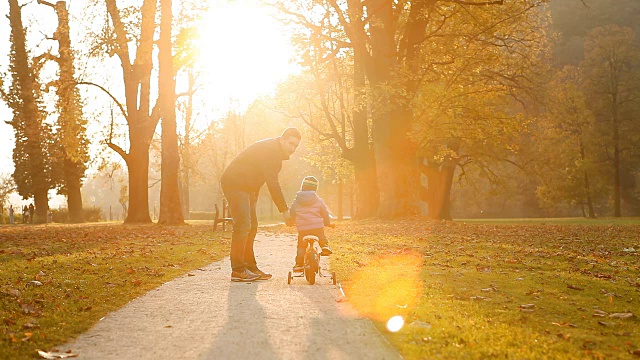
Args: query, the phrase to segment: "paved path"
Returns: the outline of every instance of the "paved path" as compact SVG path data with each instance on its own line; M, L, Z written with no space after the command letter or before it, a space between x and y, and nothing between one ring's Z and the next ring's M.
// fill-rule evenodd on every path
M346 302L338 303L339 289L331 283L330 278L320 278L313 287L302 278L295 278L291 285L287 285L287 274L292 265L295 252L295 238L291 235L271 235L259 233L254 247L260 267L275 274L272 280L250 283L231 283L230 278L230 267L228 258L194 272L195 276L183 276L165 284L134 300L118 311L111 313L75 341L60 347L65 350L70 349L82 359L398 359L398 355L368 320L359 317Z

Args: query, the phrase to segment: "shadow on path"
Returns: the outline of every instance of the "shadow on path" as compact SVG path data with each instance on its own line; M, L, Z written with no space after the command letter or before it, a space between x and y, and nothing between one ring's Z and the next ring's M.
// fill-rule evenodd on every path
M231 283L227 296L227 320L220 330L205 356L206 359L234 359L241 353L247 359L280 359L272 347L265 319L265 312L263 307L257 299L256 295L262 283L255 283Z

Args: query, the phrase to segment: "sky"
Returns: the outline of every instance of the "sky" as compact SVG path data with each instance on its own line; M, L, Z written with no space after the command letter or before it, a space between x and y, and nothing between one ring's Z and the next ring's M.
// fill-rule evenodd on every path
M199 112L204 118L201 123L208 122L221 118L230 110L243 112L250 103L259 97L273 92L277 84L296 71L296 67L289 62L293 52L283 26L270 16L270 9L261 6L259 1L251 0L211 0L209 12L204 16L199 28L200 37L199 42L200 57L199 65L202 70L203 85L199 95L202 99L203 108ZM0 102L0 174L11 174L14 168L11 157L14 145L13 128L3 122L11 118L11 113L4 103ZM9 38L10 29L7 17L9 4L5 1L0 1L0 75L8 71ZM25 11L32 12L26 16L25 26L34 21L40 29L51 29L55 27L55 17L42 16L42 5L36 5L35 1L24 7ZM92 147L94 153L108 151L97 142L102 135L97 129L105 127L103 123L90 129L90 138L94 140ZM74 11L83 0L69 0L72 19L77 19L84 14ZM96 96L97 102L91 99L90 103L105 110L109 106L104 97ZM62 204L65 199L53 198L51 206L56 207ZM17 195L10 199L14 204L21 199ZM39 40L32 42L41 48L44 43ZM40 10L37 17L33 14L36 9ZM109 111L102 111L104 117Z

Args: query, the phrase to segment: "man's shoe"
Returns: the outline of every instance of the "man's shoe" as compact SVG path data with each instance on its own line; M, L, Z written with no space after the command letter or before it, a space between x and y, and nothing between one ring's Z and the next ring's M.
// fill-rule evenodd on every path
M293 268L293 272L296 273L300 273L304 271L304 266L302 265L298 265L296 264Z
M323 256L328 256L332 254L332 253L331 249L327 246L325 246L320 249L322 249L320 255Z
M268 280L272 278L272 274L269 274L262 271L256 268L256 269L251 270L251 272L257 275L258 275L258 278L255 280Z
M254 281L259 279L260 275L254 273L246 269L243 271L232 271L231 277L231 281L238 282L247 282Z

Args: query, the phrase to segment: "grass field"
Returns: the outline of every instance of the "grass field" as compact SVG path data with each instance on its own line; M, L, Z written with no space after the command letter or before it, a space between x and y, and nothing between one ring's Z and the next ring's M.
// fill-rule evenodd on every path
M328 233L334 253L330 261L344 287L349 302L374 322L406 359L425 359L429 358L462 359L508 358L523 359L621 359L640 356L640 229L637 219L610 220L557 219L427 222L423 218L398 221L357 221L340 224ZM402 317L404 325L397 333L385 329L389 319L396 315Z
M211 232L211 226L192 225L177 227L167 227L155 225L141 226L104 224L0 226L0 355L0 359L29 359L37 356L35 349L48 350L87 330L105 314L121 307L131 300L173 278L188 273L197 276L197 269L227 255L229 233Z
M444 358L451 359L513 358L520 359L633 359L640 354L640 219L536 219L458 220L451 222L434 222L415 218L391 221L371 220L341 222L327 232L334 255L329 259L347 295L347 301L372 321L406 359ZM209 222L194 222L183 227L127 226L111 224L0 226L0 358L33 358L37 349L47 350L86 330L108 312L119 308L132 299L177 276L187 273L197 276L197 269L228 254L229 233L213 232ZM268 231L292 233L295 229L282 226L270 226ZM389 319L399 320L397 332L388 331Z
M640 217L612 218L600 218L592 219L581 217L577 217L575 218L514 218L492 219L454 219L456 223L482 224L499 225L503 224L516 225L640 225Z

